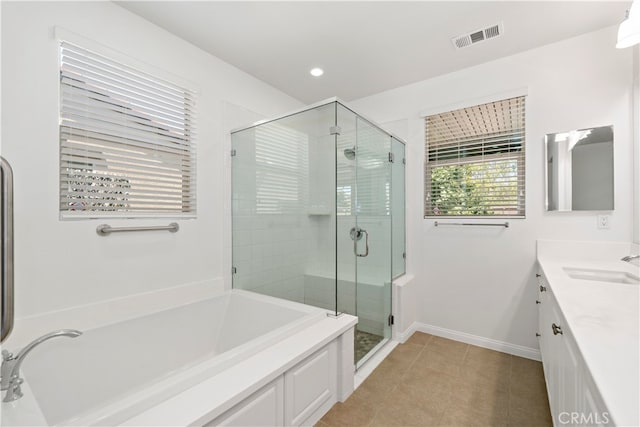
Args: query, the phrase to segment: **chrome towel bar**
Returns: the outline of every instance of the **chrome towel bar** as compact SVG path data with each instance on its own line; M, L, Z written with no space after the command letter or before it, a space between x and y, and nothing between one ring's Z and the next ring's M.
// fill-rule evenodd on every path
M179 229L179 224L174 222L166 226L147 226L139 227L141 226L127 227L112 227L106 224L99 225L96 229L97 234L101 236L107 236L111 233L118 232L126 232L149 231L169 231L173 233L177 232Z
M444 222L434 221L434 225L435 227L442 226L489 226L509 228L509 222L499 223L471 223L449 222Z

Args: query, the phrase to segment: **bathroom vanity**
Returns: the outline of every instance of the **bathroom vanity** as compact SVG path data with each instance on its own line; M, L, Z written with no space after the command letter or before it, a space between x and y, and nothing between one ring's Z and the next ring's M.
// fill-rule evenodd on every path
M537 250L538 265L537 272L538 336L550 406L555 425L640 425L639 408L640 397L639 340L639 267L635 264L621 261L622 257L638 251L637 245L609 242L567 242L539 240Z

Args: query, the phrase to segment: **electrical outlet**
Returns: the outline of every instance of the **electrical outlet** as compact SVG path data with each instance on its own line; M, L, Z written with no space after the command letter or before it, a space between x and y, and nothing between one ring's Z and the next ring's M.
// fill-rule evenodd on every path
M610 216L608 215L597 215L597 228L600 229L609 229L610 227Z

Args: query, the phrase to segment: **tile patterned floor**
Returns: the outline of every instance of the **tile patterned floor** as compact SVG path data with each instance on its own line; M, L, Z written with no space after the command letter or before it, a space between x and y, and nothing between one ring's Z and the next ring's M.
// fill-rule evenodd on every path
M359 361L372 349L381 341L382 341L383 337L378 335L373 334L362 331L356 329L355 334L354 353L354 358L355 362Z
M506 426L523 427L527 426L546 427L552 424L541 363L526 359L422 333L416 333L404 344L398 345L345 403L337 403L318 423L317 427L386 426L458 426L491 427Z

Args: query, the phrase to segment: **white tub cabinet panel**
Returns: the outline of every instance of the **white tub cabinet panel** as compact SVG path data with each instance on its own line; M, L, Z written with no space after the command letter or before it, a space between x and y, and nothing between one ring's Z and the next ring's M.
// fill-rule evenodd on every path
M239 427L252 426L281 426L284 422L284 409L283 394L284 380L282 377L270 383L219 417L204 425L208 427L213 426L235 426Z
M345 402L354 390L354 373L355 369L353 352L355 347L355 328L353 328L343 334L337 339L338 349L338 378L337 399L341 402Z
M314 424L318 420L310 420L311 416L328 402L332 405L337 399L337 344L335 341L314 354L290 370L285 375L285 399L287 403L285 407L285 425L296 425Z
M350 363L353 368L353 347L346 349L342 348L342 337L338 337L289 368L284 373L225 412L204 425L212 426L313 426L338 400L338 386L342 372L340 365L345 357L343 353L348 350L351 356ZM344 332L347 336L347 342L353 343L353 327ZM353 382L353 369L349 376Z

